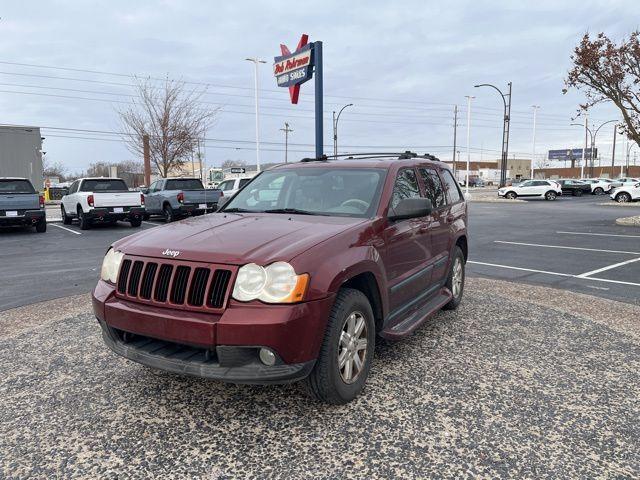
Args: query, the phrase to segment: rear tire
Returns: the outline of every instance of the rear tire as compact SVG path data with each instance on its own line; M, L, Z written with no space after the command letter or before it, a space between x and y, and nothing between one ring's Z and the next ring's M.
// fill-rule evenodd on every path
M81 207L79 207L78 210L78 218L79 228L82 230L88 230L90 227L90 221L86 216Z
M319 356L311 373L304 381L307 390L311 396L320 401L336 405L347 403L359 395L363 389L370 370L375 344L375 325L372 308L366 296L358 290L343 287L338 293L330 314ZM351 336L348 331L354 332Z
M511 191L505 194L505 198L512 200L517 198L517 194L515 192Z
M66 212L64 205L61 205L61 210L62 220L64 225L71 225L72 223L72 218L67 215Z
M544 195L545 200L550 201L555 201L557 197L557 193L553 191L549 191Z
M594 189L593 193L596 195L600 195L604 194L604 191L602 187L598 187Z
M450 290L453 296L451 300L447 304L443 306L443 310L455 310L461 302L464 290L465 276L465 262L464 255L460 247L456 246L453 253L449 272L445 286Z
M574 195L577 197L581 197L583 193L583 191L581 190L574 190Z
M136 219L131 219L130 221L131 227L136 228L140 227L142 223L142 219L140 218Z
M37 222L35 228L37 233L42 233L46 232L47 228L46 218Z
M171 223L175 220L175 216L172 207L169 205L165 205L163 209L164 216L166 223Z
M625 192L621 192L617 194L615 198L616 202L621 203L627 203L631 201L631 195Z

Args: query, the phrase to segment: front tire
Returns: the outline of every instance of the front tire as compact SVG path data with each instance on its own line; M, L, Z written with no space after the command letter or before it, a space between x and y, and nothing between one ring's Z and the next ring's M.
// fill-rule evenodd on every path
M375 344L375 325L372 308L366 296L357 289L344 288L339 291L329 317L322 346L314 368L304 382L310 395L320 401L336 405L347 403L359 395L363 389L370 370Z
M451 265L445 286L452 292L452 299L442 308L445 310L455 310L461 302L464 290L465 276L465 262L464 255L460 247L456 246L453 253Z
M593 193L596 195L600 195L604 194L604 192L603 188L599 187L598 187L594 189Z
M175 216L172 207L169 205L165 205L163 209L164 216L166 223L171 223L175 220Z
M627 203L631 201L631 196L629 193L625 192L621 192L617 194L615 198L616 202L621 203Z
M505 198L512 200L517 198L517 194L515 192L511 191L505 194Z
M545 195L545 200L550 201L555 201L557 197L557 193L553 191L548 191Z

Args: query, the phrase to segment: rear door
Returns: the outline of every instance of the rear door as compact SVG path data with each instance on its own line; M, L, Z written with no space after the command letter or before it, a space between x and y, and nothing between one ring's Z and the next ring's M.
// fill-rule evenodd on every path
M424 217L393 221L389 221L383 233L386 245L383 260L388 281L390 316L391 321L411 308L424 298L431 280L431 265L432 256L429 231L429 217ZM403 198L418 198L422 196L415 168L401 168L398 173L395 182L390 206L392 210Z
M431 248L433 270L431 284L440 281L446 275L449 252L450 237L448 219L451 209L446 200L445 186L438 172L434 167L428 166L420 166L418 172L424 189L425 195L431 202L434 209L428 219L428 225Z

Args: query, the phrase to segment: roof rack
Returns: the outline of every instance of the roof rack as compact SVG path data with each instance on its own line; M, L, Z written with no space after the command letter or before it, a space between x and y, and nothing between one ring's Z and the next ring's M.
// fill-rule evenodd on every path
M434 161L441 161L433 155L426 153L421 155L407 150L404 152L386 152L364 153L354 153L331 155L322 155L321 157L313 158L304 158L299 161L304 162L312 162L316 161L321 162L339 158L352 159L356 159L357 157L364 158L387 158L395 156L399 159L423 158Z

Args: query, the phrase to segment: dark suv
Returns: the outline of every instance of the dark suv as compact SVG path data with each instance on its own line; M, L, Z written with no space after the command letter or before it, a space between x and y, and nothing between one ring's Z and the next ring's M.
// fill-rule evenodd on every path
M462 299L468 250L467 227L467 204L449 169L434 157L408 154L363 155L344 158L305 159L298 163L281 165L261 173L239 191L216 213L141 232L115 242L105 255L100 280L93 293L93 305L107 345L118 354L151 367L237 383L281 383L303 380L314 397L335 404L349 402L363 389L371 365L376 335L395 340L411 333L439 309L455 309Z

